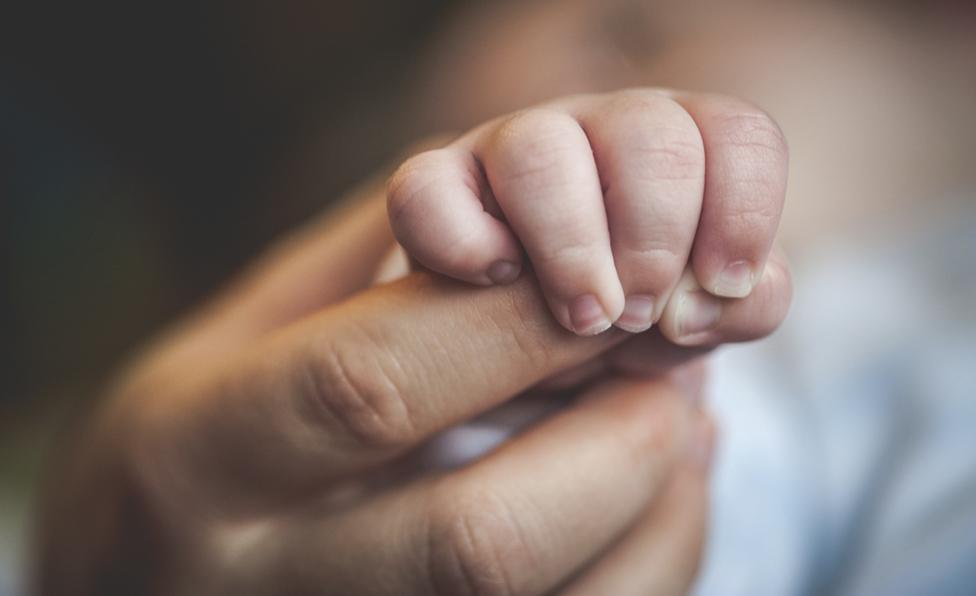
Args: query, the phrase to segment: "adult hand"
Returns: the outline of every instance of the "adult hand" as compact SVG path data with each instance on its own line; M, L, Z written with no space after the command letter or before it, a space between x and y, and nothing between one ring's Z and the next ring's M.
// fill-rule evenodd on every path
M380 196L323 226L317 225L275 250L254 272L165 339L130 370L76 440L70 454L50 477L40 538L38 589L40 594L543 594L559 588L569 593L681 593L691 582L700 552L704 523L706 469L712 434L710 423L683 394L684 385L671 379L606 381L581 392L573 405L467 467L449 473L413 473L403 456L437 431L495 407L551 375L607 353L627 335L616 330L591 339L573 336L553 322L531 278L509 286L477 290L420 273L392 284L360 292L390 241Z

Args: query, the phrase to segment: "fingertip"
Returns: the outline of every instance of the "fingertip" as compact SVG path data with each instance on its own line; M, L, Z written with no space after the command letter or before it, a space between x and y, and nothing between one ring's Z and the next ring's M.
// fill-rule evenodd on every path
M747 296L740 298L728 298L716 296L699 285L696 276L687 273L670 299L659 324L662 334L675 344L690 347L713 346L721 343L751 341L765 337L774 332L784 320L789 308L792 292L789 270L781 256L775 252L764 265L758 281Z
M627 296L625 299L623 311L618 319L614 322L614 326L630 333L640 333L649 329L653 323L655 305L655 301L653 297L649 295L638 294Z
M703 345L713 339L714 331L721 323L726 299L715 296L706 290L698 283L695 275L689 269L684 275L670 298L659 321L660 332L669 340L677 345L689 347Z
M522 265L521 247L506 223L492 215L486 208L485 184L478 165L472 156L460 151L442 149L421 154L408 160L391 179L388 192L388 208L392 230L397 240L418 263L431 270L465 282L485 286L510 283L519 277Z
M760 270L747 260L739 259L728 263L715 274L711 278L705 286L712 295L729 298L744 298L750 294L761 276Z
M486 276L493 284L500 285L506 285L515 281L520 276L522 268L521 262L515 262L507 260L498 260L489 266Z
M609 329L612 323L608 315L607 310L596 296L592 294L585 294L572 300L568 306L570 329L578 335L585 336L597 335Z
M585 337L599 335L614 327L616 321L620 319L625 307L624 292L614 276L612 284L607 279L601 284L576 284L569 288L554 282L550 271L547 276L536 269L542 290L552 314L562 327L579 336ZM566 281L566 277L561 275L560 280Z
M722 319L723 307L721 300L703 291L688 291L678 296L672 318L670 329L673 335L672 340L681 345L692 345L708 336L710 332L716 328Z

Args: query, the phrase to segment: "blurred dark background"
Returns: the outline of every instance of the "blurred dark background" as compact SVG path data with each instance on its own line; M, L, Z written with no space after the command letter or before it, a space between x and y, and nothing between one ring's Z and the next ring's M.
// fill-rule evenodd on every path
M3 56L0 74L0 133L3 273L2 312L4 343L0 384L0 434L22 427L23 418L95 391L121 355L170 318L200 299L275 236L323 207L394 154L406 141L423 132L404 115L411 100L411 62L429 35L449 15L457 0L326 2L291 0L280 2L172 2L16 3L1 10Z
M456 0L321 2L311 0L156 2L103 0L94 2L7 2L0 9L0 372L0 596L14 593L30 504L30 494L65 421L94 400L129 351L225 281L277 235L320 210L389 159L425 128L416 119L406 118L414 99L414 61L433 31L462 3Z
M122 357L165 323L207 295L273 238L336 200L345 190L394 158L411 141L558 93L616 87L640 74L656 84L738 89L739 72L716 58L713 70L669 65L669 55L696 56L705 52L681 43L701 28L688 23L737 22L736 12L774 13L773 4L739 3L725 13L706 2L474 2L470 0L363 0L353 3L308 0L160 2L7 2L0 9L0 246L2 250L0 312L4 340L0 353L0 436L25 431L24 419L48 418L51 410L95 394ZM860 1L859 8L920 23L931 13L972 13L955 0L927 3ZM508 30L497 25L509 18L507 8L522 15ZM725 40L727 26L707 36ZM771 62L765 76L780 76ZM802 13L793 2L785 12ZM966 169L970 158L956 153Z

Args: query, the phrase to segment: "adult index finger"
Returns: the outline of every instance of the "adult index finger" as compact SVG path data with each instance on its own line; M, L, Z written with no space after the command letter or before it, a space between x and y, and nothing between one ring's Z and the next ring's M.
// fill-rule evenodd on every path
M325 484L396 456L435 432L494 407L555 372L580 363L624 339L626 334L616 331L589 338L579 337L561 328L548 313L534 280L530 276L511 285L477 289L420 272L399 281L364 292L348 301L299 322L227 359L216 371L208 364L195 375L189 372L177 397L140 405L142 451L157 461L160 457L177 459L167 469L183 470L194 489L231 507L235 503L247 510L314 492Z

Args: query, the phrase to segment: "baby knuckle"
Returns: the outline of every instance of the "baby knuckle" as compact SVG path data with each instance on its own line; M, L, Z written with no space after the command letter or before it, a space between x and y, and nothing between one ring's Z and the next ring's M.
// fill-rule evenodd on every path
M504 165L505 177L513 181L535 176L547 177L551 172L558 171L559 167L578 143L585 141L585 136L576 121L570 115L551 109L535 108L515 113L504 119L495 131L491 141L494 149Z
M717 238L721 238L721 244L712 243L708 249L731 254L739 251L754 259L760 258L767 253L780 217L779 201L774 200L772 194L762 192L754 185L741 185L736 188L734 199L722 215L708 222L708 229Z
M532 108L512 113L501 122L495 136L502 141L527 139L537 143L547 141L558 140L568 129L572 130L578 126L575 120L569 115L556 109L546 108Z
M534 257L533 262L537 268L574 268L578 267L582 268L591 265L594 261L593 256L599 249L598 240L576 240L580 234L570 233L563 242L554 242L539 249L538 253Z
M741 182L742 188L737 197L734 205L723 222L727 235L748 239L752 244L758 239L765 239L768 234L767 230L774 226L779 217L778 202L770 199L771 193L759 191L768 185L760 181L747 181L750 183Z
M750 106L730 110L718 118L719 133L727 144L764 165L785 165L788 160L789 151L785 136L780 127L771 116L761 109Z
M705 162L705 155L699 139L689 140L678 138L673 134L658 134L652 133L647 135L643 143L634 148L637 153L645 157L648 165L647 174L658 180L697 180L703 178Z
M705 161L704 145L696 124L687 111L672 99L650 91L629 91L613 97L609 106L614 120L614 128L626 141L624 149L629 154L640 160L642 167L636 170L651 179L701 179L704 173Z
M630 88L611 93L608 97L610 104L615 110L641 112L665 110L672 110L677 104L665 94L658 90L650 88Z
M675 285L682 274L688 257L688 248L680 247L676 243L670 244L648 240L625 247L615 247L614 253L623 264L622 268L626 269L628 274L638 279L650 289L662 293Z
M394 172L387 181L386 191L388 212L393 223L409 214L409 207L417 197L423 194L438 178L437 171L441 166L443 159L443 149L438 149L417 154L403 162Z

